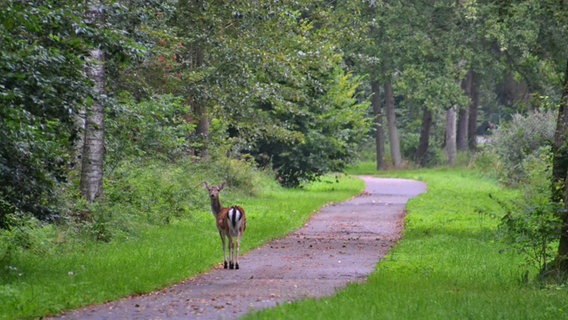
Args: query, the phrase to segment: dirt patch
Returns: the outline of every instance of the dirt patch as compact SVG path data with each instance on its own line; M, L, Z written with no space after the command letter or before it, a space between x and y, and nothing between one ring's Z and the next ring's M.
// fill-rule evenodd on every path
M88 307L61 315L58 319L235 319L248 312L308 297L321 297L331 295L351 282L362 281L374 270L376 264L399 239L402 228L405 206L408 199L426 191L426 184L417 181L398 179L381 179L369 177L361 177L366 183L365 192L354 199L325 207L313 216L305 226L284 238L273 241L240 257L241 270L227 270L218 268L163 290L145 295L127 298L102 305Z

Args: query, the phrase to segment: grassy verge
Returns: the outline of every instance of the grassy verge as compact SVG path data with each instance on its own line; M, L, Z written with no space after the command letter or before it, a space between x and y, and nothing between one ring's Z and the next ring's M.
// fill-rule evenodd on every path
M56 248L40 254L23 250L12 256L8 262L0 262L0 319L6 319L39 317L90 304L99 303L129 295L147 292L172 284L210 268L222 260L220 241L209 208L206 204L188 217L176 218L167 224L141 224L121 237L113 239L110 243L92 242L78 246L76 250L59 252ZM254 197L244 198L234 190L224 191L223 204L238 203L246 207L248 219L247 230L242 242L242 251L246 251L276 237L280 237L301 226L312 213L326 203L345 200L362 191L364 183L358 179L346 177L337 182L331 177L301 189L283 189L270 183ZM205 189L201 197L207 198Z
M483 178L471 171L456 169L440 169L387 173L392 176L422 180L428 183L428 192L409 201L404 238L378 266L365 284L354 284L330 298L318 300L309 300L285 305L250 315L247 319L475 319L568 319L568 309L566 305L568 289L559 287L541 288L525 280L527 272L530 274L536 272L523 265L523 259L497 240L497 219L478 214L478 209L499 213L499 208L489 199L488 194L497 194L501 197L517 197L514 192L502 189L490 180ZM366 173L358 168L358 173Z

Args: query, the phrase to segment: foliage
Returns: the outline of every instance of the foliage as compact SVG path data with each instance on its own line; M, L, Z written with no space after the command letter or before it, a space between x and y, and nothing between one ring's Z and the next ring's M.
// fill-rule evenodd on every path
M120 33L116 27L110 32L97 33L85 18L85 8L81 2L61 0L44 1L4 1L0 6L3 13L0 19L0 84L0 190L0 198L14 210L0 212L1 216L19 211L31 213L42 220L57 218L62 212L57 191L67 179L70 171L77 167L74 144L78 138L80 117L83 103L88 105L93 84L85 77L85 57L93 42L107 44L114 43L113 48L105 48L113 53L109 57L125 57L118 48L136 49ZM3 223L6 219L0 217L0 227L9 227Z
M263 155L270 160L283 185L290 186L297 186L303 181L311 181L327 172L343 170L352 158L357 147L364 139L369 126L369 119L365 117L368 104L357 102L356 92L358 85L358 79L348 74L344 74L340 68L329 70L329 76L334 80L325 87L321 88L321 97L314 101L303 101L304 107L297 109L290 109L286 110L277 105L265 107L278 110L278 117L299 135L297 140L282 140L277 137L267 137L259 141L255 152L257 156Z
M56 228L52 225L47 225L32 217L21 214L13 214L6 217L9 220L6 225L11 225L9 229L0 230L0 263L11 260L17 253L24 250L38 256L42 256L49 253L53 253L53 249L50 244L50 240L54 237Z
M560 234L561 221L557 215L560 205L548 201L543 203L527 203L506 206L507 212L503 218L501 228L506 239L511 245L514 248L526 256L527 262L538 268L542 268L542 270L547 270L550 263L554 257L556 250L556 242Z
M84 77L81 56L84 52L84 44L75 32L81 23L73 1L45 1L39 2L3 1L0 5L1 14L0 21L0 197L2 202L9 203L11 210L0 212L0 228L7 227L5 215L23 211L32 213L39 218L46 219L58 213L55 201L57 184L65 180L72 153L72 145L75 135L73 119L90 86Z
M559 204L551 202L552 150L551 143L553 139L555 125L556 111L537 110L525 116L516 114L510 123L500 126L494 133L490 145L484 155L477 160L478 164L483 159L491 161L491 153L497 156L497 161L489 165L501 180L507 184L518 186L524 195L524 199L510 203L496 200L506 211L500 227L504 237L513 248L524 254L528 263L543 270L547 270L558 246L557 241L560 234L561 221L558 215L562 208Z
M559 95L556 87L562 84L562 75L566 62L566 45L568 40L566 24L567 18L565 4L560 2L547 0L543 1L526 0L520 1L487 4L480 9L487 14L486 33L488 38L494 40L500 51L506 58L517 78L523 79L533 92L543 95Z
M523 171L522 183L517 186L523 198L519 200L509 201L504 201L497 196L493 197L494 201L500 205L505 212L501 220L499 228L501 235L511 248L521 253L526 259L526 263L537 269L544 271L548 270L550 263L554 257L557 246L557 241L560 234L561 221L558 215L562 210L560 204L551 202L551 171L552 155L550 146L544 146L525 156L520 165ZM491 166L494 172L506 171L503 167L496 168L494 163L482 163L497 161L491 159L491 154L487 152L475 161L477 167ZM495 213L482 211L481 212L495 217Z
M545 147L550 145L553 140L556 121L557 112L552 110L537 110L524 116L519 114L514 115L511 122L501 125L498 129L494 131L491 142L498 157L502 164L502 169L499 173L499 178L507 184L517 185L526 180L528 174L525 161L529 159L547 161L545 165L551 165L551 158L547 156L546 150L551 151Z
M215 129L210 132L209 140L216 143L215 148L222 147L216 142L229 140L232 145L231 155L251 154L261 166L271 165L282 178L285 185L296 186L304 179L311 180L328 171L341 169L355 145L361 141L361 133L367 126L367 121L363 118L365 105L356 100L360 78L345 72L341 65L341 57L330 40L331 32L323 27L329 8L306 1L277 4L267 2L262 7L245 2L221 4L180 2L178 9L184 15L177 17L176 23L183 46L178 46L176 57L172 65L177 83L194 108L206 106ZM201 65L196 51L202 52L204 61Z
M189 112L188 106L182 103L181 98L171 95L157 95L139 102L134 101L131 97L125 96L119 100L116 106L111 110L107 110L106 128L107 138L106 145L108 153L106 163L111 168L115 166L121 161L132 159L155 159L175 161L181 159L188 154L192 142L189 139L191 133L194 129L194 124L187 122L186 117Z
M415 159L418 147L420 135L419 133L413 132L409 129L410 130L401 133L401 152L404 158L409 159ZM446 158L441 149L437 148L429 148L426 154L424 155L425 159L425 163L427 167L435 167L447 163ZM440 144L436 135L434 135L430 144L435 146Z

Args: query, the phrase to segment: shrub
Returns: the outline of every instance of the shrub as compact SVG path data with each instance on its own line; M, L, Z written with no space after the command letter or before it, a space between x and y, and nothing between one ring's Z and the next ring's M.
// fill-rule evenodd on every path
M478 152L474 154L470 167L478 170L485 175L489 176L493 178L497 179L501 170L502 163L496 153L494 145L483 145L482 149Z
M556 123L556 112L537 110L525 116L518 114L514 115L512 121L499 127L494 133L492 141L496 154L503 165L499 177L504 183L514 186L519 185L527 176L527 170L525 160L529 157L533 157L533 159L541 159L540 154L544 149L541 148L550 144L553 140Z
M554 258L556 241L560 232L561 222L556 213L559 208L558 203L546 202L545 203L517 204L508 207L507 214L503 217L500 229L505 240L516 250L525 255L527 263L543 270L547 270L548 263Z
M524 195L523 200L509 205L501 204L507 209L505 215L501 221L500 230L505 239L510 243L513 248L525 255L527 263L543 270L547 270L548 263L553 259L561 228L561 221L557 213L561 208L560 204L550 202L551 190L550 183L552 154L550 146L541 148L524 159L521 165L524 171L524 178L520 188Z
M0 262L7 261L17 252L21 250L25 250L30 251L39 256L49 253L53 250L52 241L55 237L56 229L54 225L45 223L30 215L26 215L19 213L7 217L10 221L10 227L6 229L0 229Z
M553 259L560 231L561 222L557 214L561 208L558 204L550 202L551 188L552 149L549 141L553 140L556 116L554 111L536 111L525 116L515 115L510 123L502 126L494 132L494 136L491 143L485 146L483 152L478 155L474 165L486 172L495 174L504 183L517 186L524 195L521 201L505 202L497 200L507 213L501 218L500 231L502 236L513 248L524 255L527 263L542 270L546 270L549 262Z

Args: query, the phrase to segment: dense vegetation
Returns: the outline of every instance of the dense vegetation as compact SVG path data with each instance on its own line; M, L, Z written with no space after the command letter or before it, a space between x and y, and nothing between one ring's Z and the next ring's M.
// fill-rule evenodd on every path
M265 177L285 187L300 188L331 172L340 172L359 159L372 159L374 170L467 164L522 192L522 201L493 196L503 212L502 231L540 270L539 278L563 281L568 269L568 186L565 182L568 169L568 10L566 2L553 0L491 1L478 0L364 1L334 1L98 0L80 1L58 0L26 1L0 1L0 239L0 271L13 275L26 266L19 258L83 252L106 245L119 246L151 229L182 225L197 231L193 224L184 225L207 207L201 186L203 179L215 184L223 180L241 198L262 196L266 188L275 188ZM10 286L0 287L0 294L14 295Z

